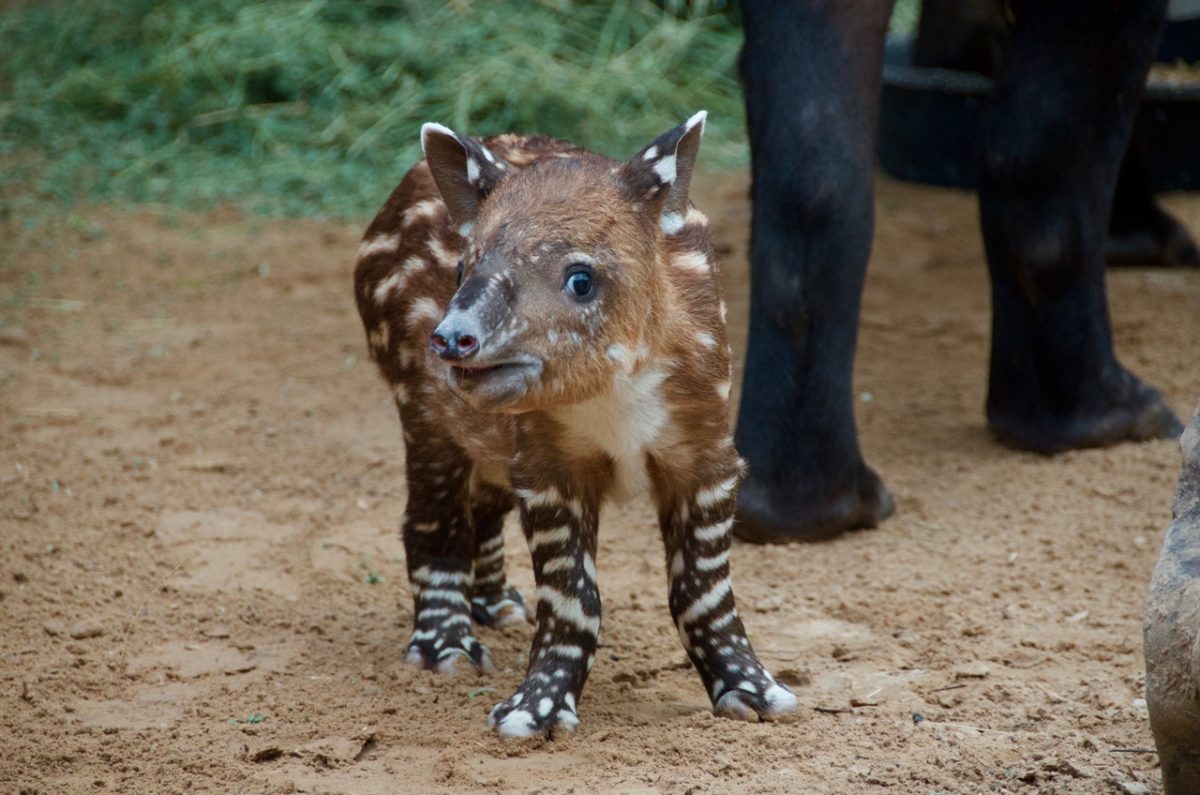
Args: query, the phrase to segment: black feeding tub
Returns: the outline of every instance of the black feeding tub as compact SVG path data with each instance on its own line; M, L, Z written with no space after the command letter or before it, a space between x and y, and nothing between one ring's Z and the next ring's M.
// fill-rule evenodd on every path
M941 186L975 188L980 125L979 113L993 81L976 73L912 66L912 37L890 35L885 52L878 149L881 166L886 173L899 179ZM1158 80L1153 72L1143 99L1140 122L1145 139L1150 175L1154 190L1200 190L1200 80ZM1200 36L1193 25L1200 26L1200 18L1171 23L1167 29L1158 55L1164 60L1196 60L1200 55Z

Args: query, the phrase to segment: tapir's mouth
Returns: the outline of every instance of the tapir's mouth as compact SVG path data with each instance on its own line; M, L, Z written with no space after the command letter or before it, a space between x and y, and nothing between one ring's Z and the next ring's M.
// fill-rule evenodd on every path
M478 362L471 361L448 364L448 381L451 388L469 402L482 409L497 410L523 397L542 372L542 362L532 356L504 361Z

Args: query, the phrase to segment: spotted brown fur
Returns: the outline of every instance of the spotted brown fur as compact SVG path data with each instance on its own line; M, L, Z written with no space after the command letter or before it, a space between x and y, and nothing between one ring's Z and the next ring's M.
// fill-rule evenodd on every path
M487 650L471 633L471 618L486 625L526 617L525 605L503 576L503 517L515 504L532 554L537 587L534 636L526 678L513 696L495 707L489 721L502 736L524 736L576 725L578 697L594 661L601 611L595 568L599 514L604 501L649 493L658 507L669 572L669 603L680 637L719 713L748 719L788 711L796 699L758 663L736 610L729 578L730 525L742 466L729 434L730 352L726 335L719 266L705 218L686 198L704 119L700 113L622 163L549 138L506 135L476 141L431 124L422 131L426 158L408 173L367 230L359 251L354 290L373 358L397 397L407 454L408 503L402 527L416 621L407 656L412 663L451 671L463 656L480 671L492 670Z

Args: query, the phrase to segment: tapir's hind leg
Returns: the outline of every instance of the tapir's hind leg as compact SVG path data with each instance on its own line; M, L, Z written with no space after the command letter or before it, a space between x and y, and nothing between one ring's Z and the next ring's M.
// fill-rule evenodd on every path
M1068 449L1179 435L1182 427L1159 393L1124 368L1115 356L1105 291L1104 244L1118 174L1167 2L1100 4L1077 0L1071 2L1019 4L1010 46L1001 63L995 88L984 115L984 152L979 183L979 205L992 286L993 320L987 415L992 432L1011 445L1048 454Z
M476 622L488 626L501 626L511 623L523 622L529 619L528 612L519 591L507 584L505 571L503 534L505 518L514 506L514 498L510 492L488 483L475 486L470 499L470 507L474 531L474 574L471 599L471 611Z
M472 466L465 452L444 434L425 427L430 415L416 400L400 406L406 449L408 499L402 529L410 585L414 600L414 630L405 657L409 663L454 674L459 658L465 657L479 672L494 672L487 649L471 634L471 598L475 544L468 497Z

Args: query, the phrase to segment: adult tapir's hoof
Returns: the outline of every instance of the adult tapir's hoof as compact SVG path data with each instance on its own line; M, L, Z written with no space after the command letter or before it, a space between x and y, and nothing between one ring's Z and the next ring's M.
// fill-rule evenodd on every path
M1195 268L1200 267L1200 251L1187 228L1168 213L1156 208L1151 217L1135 227L1118 231L1110 229L1105 251L1109 266L1141 266Z
M864 464L859 467L857 476L834 493L814 495L804 490L804 484L790 484L785 489L757 481L752 470L739 492L733 533L740 539L754 543L782 543L826 540L853 529L875 527L894 512L894 500L874 471Z
M1119 366L1101 384L1087 389L1087 400L1068 413L1048 412L1043 407L1033 408L1030 401L1019 400L1006 407L989 395L988 427L1001 443L1020 449L1050 455L1068 450L1109 446L1123 442L1177 438L1184 428L1158 391Z
M1160 758L1166 795L1200 794L1200 409L1199 405L1182 439L1183 461L1174 507L1174 518L1168 530L1153 576L1144 617L1144 651L1147 671L1146 686L1151 725Z

